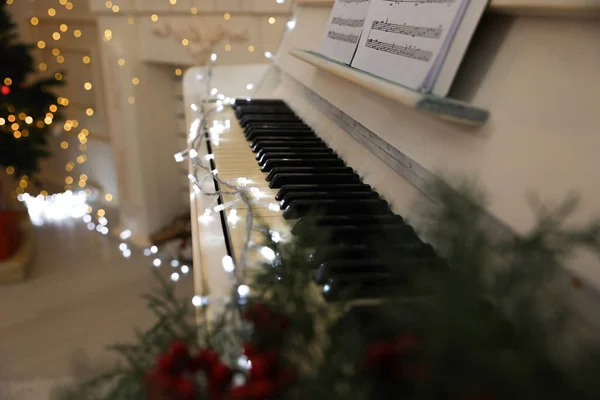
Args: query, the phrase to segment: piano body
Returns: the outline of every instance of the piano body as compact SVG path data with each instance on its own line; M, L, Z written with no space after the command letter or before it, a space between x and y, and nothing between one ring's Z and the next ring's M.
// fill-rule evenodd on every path
M585 0L555 1L496 0L491 2L473 39L448 97L490 113L487 122L458 120L419 109L411 94L395 89L393 84L371 80L352 71L306 55L296 49L318 51L333 1L329 0L296 0L293 16L269 71L254 93L251 104L285 110L280 103L262 103L260 99L282 99L314 135L304 137L301 128L289 134L312 145L297 145L320 163L327 157L315 153L331 149L343 160L345 165L332 164L327 167L351 167L360 179L342 183L368 185L388 202L392 211L406 220L419 232L418 216L414 214L414 201L428 197L427 186L439 175L476 177L489 196L489 221L501 230L518 234L531 226L534 217L525 198L532 190L545 202L557 205L571 190L577 190L584 199L576 216L581 222L600 213L600 160L596 154L600 144L600 115L595 94L600 92L600 80L596 76L600 66L600 31L598 6ZM191 185L191 198L196 292L214 301L227 298L231 294L232 277L221 267L224 257L229 256L238 263L245 236L247 210L239 202L233 211L206 213L217 205L214 199L196 193ZM245 178L261 197L261 203L253 213L275 231L284 234L291 228L275 205L278 188L270 188L233 109L227 106L210 116L211 146L199 149L199 155L213 162L222 180ZM599 303L600 275L596 258L582 253L563 274L564 284L579 283L572 288L569 300L581 317L581 331L597 329L600 318L594 311ZM205 68L192 68L185 74L184 87L187 120L192 134L198 115L189 107L207 96L204 80ZM286 147L267 135L265 146ZM249 254L250 265L260 257L260 251ZM207 190L214 189L212 179L204 179ZM227 204L232 198L224 195L220 204ZM373 199L366 193L360 202Z

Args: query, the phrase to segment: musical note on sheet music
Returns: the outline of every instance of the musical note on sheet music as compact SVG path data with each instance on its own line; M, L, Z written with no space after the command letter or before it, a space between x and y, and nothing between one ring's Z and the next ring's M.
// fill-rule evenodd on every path
M355 44L359 41L359 36L351 34L346 34L340 33L333 31L329 31L327 35L327 37L331 39L345 42Z
M382 42L372 39L368 39L365 46L379 51L382 51L400 56L410 58L415 60L429 62L433 56L433 54L431 51L423 50L419 48L409 45L403 46L396 45L392 43Z
M324 55L342 63L349 64L354 56L359 40L364 28L365 19L371 0L336 0L334 4L321 46L320 52Z
M372 0L365 21L362 35L351 65L362 70L418 90L428 90L425 85L434 82L440 69L452 36L448 36L449 32L454 32L461 19L464 10L471 0Z
M416 37L421 37L425 38L438 39L441 37L442 32L442 28L441 26L437 28L425 27L412 26L404 24L396 24L390 23L386 20L387 21L373 21L371 28L373 30L379 30L383 32L388 32Z
M364 18L360 19L356 19L346 18L334 17L331 24L335 25L353 27L358 27L362 28L364 24L365 19Z

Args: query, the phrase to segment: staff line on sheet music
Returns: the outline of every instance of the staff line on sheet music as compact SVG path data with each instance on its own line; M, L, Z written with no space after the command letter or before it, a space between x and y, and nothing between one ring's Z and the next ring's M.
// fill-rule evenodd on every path
M384 42L369 38L365 45L367 48L371 48L375 50L382 51L400 56L409 58L414 59L420 61L429 62L433 56L433 52L416 47L408 45L404 46L397 45L393 43Z
M403 3L415 3L415 6L418 6L420 4L442 4L446 3L451 4L455 2L457 0L383 0L381 1L389 2L391 7L395 2L396 4Z
M355 44L357 43L359 39L359 35L349 34L345 34L333 31L329 31L327 35L328 38L335 40L342 41Z
M365 19L366 18L358 19L344 18L340 17L336 17L332 19L332 25L335 25L351 27L363 27Z
M389 23L387 19L384 21L380 21L374 20L372 23L371 29L386 32L416 37L436 39L440 39L443 31L441 27L437 28L413 26L402 24Z

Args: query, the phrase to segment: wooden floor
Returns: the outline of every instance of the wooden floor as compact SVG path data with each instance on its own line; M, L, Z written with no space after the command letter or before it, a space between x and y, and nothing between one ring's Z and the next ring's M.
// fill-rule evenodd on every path
M155 284L155 279L151 273L152 267L151 258L143 256L141 249L134 249L131 259L123 258L118 248L119 239L88 231L82 221L72 221L62 225L47 225L36 229L36 252L29 277L24 283L0 286L0 392L2 382L8 382L61 379L72 376L74 361L87 356L95 365L109 362L113 359L104 350L105 345L131 340L134 326L147 327L153 320L153 316L146 309L139 295L149 292ZM185 276L177 284L179 293L192 299L192 276ZM163 271L170 274L171 266L165 266Z

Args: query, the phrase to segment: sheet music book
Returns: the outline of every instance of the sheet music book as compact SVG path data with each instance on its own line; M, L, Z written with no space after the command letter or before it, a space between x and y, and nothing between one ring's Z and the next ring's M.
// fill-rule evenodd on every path
M336 0L331 13L324 38L322 43L320 52L328 57L343 63L350 64L357 48L360 37L363 31L363 26L369 7L371 0Z
M368 3L364 1L360 10L348 6L361 0L336 0L321 50L324 55L362 70L422 92L431 92L444 97L449 89L473 34L487 3L487 0L372 0ZM342 52L339 38L330 32L336 33L334 22L349 18L359 19L364 18L360 33L353 31L352 40L358 38L358 43L346 42ZM350 10L355 12L352 17L345 17ZM328 40L330 34L337 38Z

